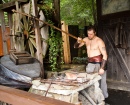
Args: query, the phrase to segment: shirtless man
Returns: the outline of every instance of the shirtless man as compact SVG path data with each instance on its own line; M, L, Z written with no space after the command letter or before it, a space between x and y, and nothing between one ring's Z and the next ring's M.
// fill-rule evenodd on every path
M105 67L107 59L107 54L106 50L105 45L102 39L96 36L96 31L94 26L89 26L87 29L87 31L88 37L86 37L83 39L79 37L78 38L76 43L74 44L74 48L78 48L84 46L82 45L86 45L86 48L88 56L88 65L86 67L86 72L89 73L98 72L102 77L100 86L104 96L106 99L108 96L107 89L106 78L106 74Z

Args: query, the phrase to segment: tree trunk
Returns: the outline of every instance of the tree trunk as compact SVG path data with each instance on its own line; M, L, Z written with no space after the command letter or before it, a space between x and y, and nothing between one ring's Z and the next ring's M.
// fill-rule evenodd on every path
M61 22L60 17L60 0L53 0L54 13L54 20L56 24L56 26L60 28L60 23L61 25L60 20Z
M94 0L92 0L92 11L93 15L94 23L97 24L96 14L96 10L94 6L95 6Z
M0 2L1 5L3 3L2 0Z

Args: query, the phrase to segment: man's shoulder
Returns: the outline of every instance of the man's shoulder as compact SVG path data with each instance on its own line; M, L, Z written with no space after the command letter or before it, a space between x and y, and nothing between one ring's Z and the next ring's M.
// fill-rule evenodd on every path
M88 37L84 37L83 39L88 39Z
M82 39L86 41L87 39L88 41L88 37L86 37Z
M97 37L97 44L102 45L104 45L104 41L99 37Z
M99 37L97 37L97 41L102 42L103 40Z

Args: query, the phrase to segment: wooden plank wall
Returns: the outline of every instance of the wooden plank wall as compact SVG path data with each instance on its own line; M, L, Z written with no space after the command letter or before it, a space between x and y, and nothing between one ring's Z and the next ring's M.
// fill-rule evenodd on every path
M11 30L10 30L12 26L12 13L11 12L6 14L9 16L7 17L8 19L9 24L8 22L9 26L10 27L6 26L7 24L5 22L5 17L4 12L6 12L1 9L0 12L0 25L1 23L0 28L0 56L4 56L3 55L9 54L9 50L11 49L11 45L10 40ZM0 4L2 3L1 1Z
M1 29L2 37L2 41L3 51L4 55L8 54L7 47L6 37L5 34L6 34L5 25L4 15L4 11L0 10L0 14L1 24Z
M124 25L124 28L126 32L127 41L128 43L128 48L130 45L130 17L126 17L124 18L119 18L107 20L104 20L100 21L98 32L99 37L101 37L105 42L108 54L107 70L107 75L108 87L110 88L123 90L130 91L130 54L127 54L126 51L128 50L121 48L119 48L115 47L114 41L115 37L115 32L116 26L119 22L120 21L117 21L121 19Z
M130 91L130 52L130 17L130 10L126 11L117 12L109 14L103 15L102 12L102 0L96 0L97 7L97 11L98 29L98 36L102 38L105 42L107 49L108 55L107 70L107 76L108 88L117 89L123 90ZM128 45L128 46L127 50L121 48L117 48L115 45L115 30L118 23L121 22L124 24L124 28L127 34L126 34ZM126 3L127 1L123 2ZM115 1L110 1L113 2ZM128 52L129 54L126 53ZM123 3L122 5L124 5Z
M3 54L3 48L2 37L1 26L0 29L0 56L4 55Z
M6 55L5 54L3 50L4 50L3 44L3 40L4 41L2 37L2 30L0 25L0 56ZM7 40L5 40L7 44L7 50L9 53L9 51L11 47L10 40L9 36L8 38L5 39ZM6 26L5 31L8 35L10 33L10 29L11 28L7 27Z

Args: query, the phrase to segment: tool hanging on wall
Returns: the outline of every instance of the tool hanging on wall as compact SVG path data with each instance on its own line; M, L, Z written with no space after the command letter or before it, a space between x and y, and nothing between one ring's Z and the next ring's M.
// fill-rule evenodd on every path
M49 23L39 19L36 17L32 15L30 15L26 13L19 12L13 9L12 11L16 13L18 13L25 16L32 18L38 21L42 22L47 25L57 30L62 32L71 37L77 40L78 38L73 35L66 32L67 31L62 30L59 28L51 24L49 24ZM83 40L80 42L85 42Z

